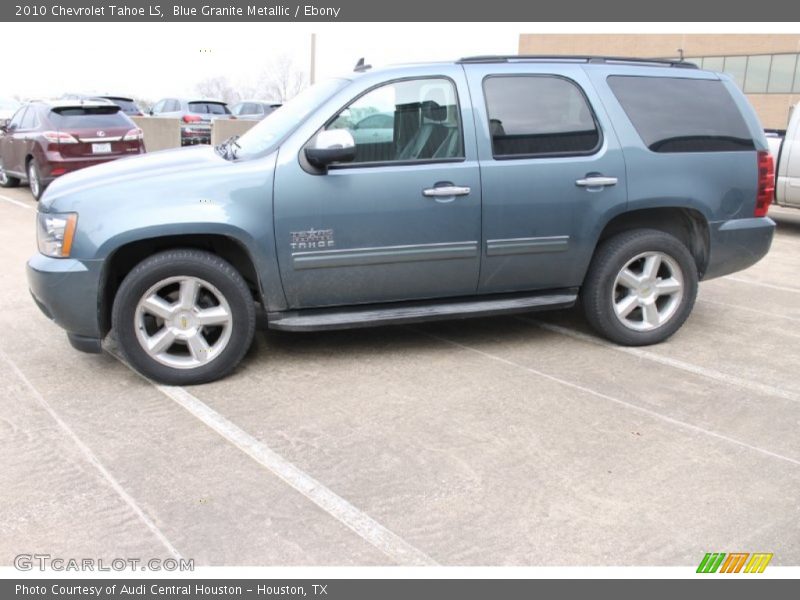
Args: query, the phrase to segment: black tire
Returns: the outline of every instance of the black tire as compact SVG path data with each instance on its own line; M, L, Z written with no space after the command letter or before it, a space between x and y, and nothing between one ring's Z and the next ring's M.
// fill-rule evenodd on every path
M0 165L0 187L7 188L12 188L20 186L20 179L16 177L11 176L6 173L1 164Z
M32 158L28 161L27 168L28 181L32 196L38 201L44 192L46 186L42 183L40 170L38 164L34 158Z
M251 345L255 327L255 310L253 297L246 283L238 271L222 258L207 252L190 249L178 249L158 253L139 263L124 279L115 297L112 314L112 325L117 337L120 349L130 364L141 373L152 380L169 385L191 385L209 382L226 376L238 365ZM146 293L163 281L179 277L199 279L212 285L223 297L230 309L231 321L228 341L219 354L204 364L188 368L176 368L163 363L146 351L140 339L137 306ZM181 342L176 346L169 346L180 350Z
M698 288L698 277L696 264L690 252L682 242L673 236L658 230L638 229L617 234L601 243L595 253L581 291L581 304L589 324L599 333L613 342L628 346L638 346L654 344L664 341L676 332L687 319L694 305ZM619 293L625 299L625 287L615 285L618 275L632 261L645 253L655 253L668 257L672 262L664 260L667 269L679 267L682 280L682 292L675 300L669 311L664 311L668 316L663 323L649 330L636 330L631 328L631 322L640 316L643 326L648 326L644 322L643 308L634 308L629 320L617 316L614 306ZM651 291L645 284L645 292ZM651 323L658 322L654 318Z

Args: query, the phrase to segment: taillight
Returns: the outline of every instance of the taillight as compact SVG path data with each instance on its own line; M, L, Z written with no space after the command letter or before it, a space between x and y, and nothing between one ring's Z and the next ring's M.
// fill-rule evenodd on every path
M139 128L135 128L128 131L123 138L123 141L140 141L143 137L143 130Z
M758 188L754 213L755 217L765 217L774 198L775 182L774 161L768 151L758 151L757 156L758 180Z
M41 134L48 142L54 143L69 144L78 143L77 139L68 133L56 131L46 131Z
M184 115L182 119L185 123L194 123L202 121L201 117L194 115Z

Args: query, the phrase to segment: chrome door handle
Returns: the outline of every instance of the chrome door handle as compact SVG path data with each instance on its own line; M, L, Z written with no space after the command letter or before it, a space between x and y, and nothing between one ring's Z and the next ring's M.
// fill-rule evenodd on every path
M471 193L471 187L463 186L445 185L447 186L440 186L424 189L422 193L426 197L444 197L463 196Z
M599 187L612 186L618 184L618 178L614 177L596 176L590 176L576 181L576 185L582 187Z

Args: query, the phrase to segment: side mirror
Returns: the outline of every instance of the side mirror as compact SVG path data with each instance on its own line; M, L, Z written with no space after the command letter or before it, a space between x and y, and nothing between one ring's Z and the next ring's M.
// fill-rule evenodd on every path
M154 116L154 112L153 109L150 109L148 112L149 116Z
M333 163L354 161L356 154L355 141L349 131L345 129L322 130L305 150L305 157L311 165L324 169Z

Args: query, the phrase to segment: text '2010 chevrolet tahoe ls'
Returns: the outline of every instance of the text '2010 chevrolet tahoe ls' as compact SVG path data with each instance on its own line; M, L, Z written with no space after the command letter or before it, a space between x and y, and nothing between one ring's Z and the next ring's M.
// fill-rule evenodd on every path
M232 372L252 342L256 310L264 310L270 328L303 331L569 307L579 299L589 322L599 332L620 345L660 343L681 327L692 309L699 282L751 266L769 251L775 225L766 215L774 190L772 163L758 118L730 78L682 63L587 57L477 57L450 63L401 66L372 71L361 68L348 77L328 80L309 88L241 137L221 145L160 152L90 168L55 181L39 205L38 252L27 265L31 291L41 309L67 332L74 347L95 352L112 327L127 361L146 376L172 385L211 381ZM371 114L392 116L376 137L354 133L355 126Z

